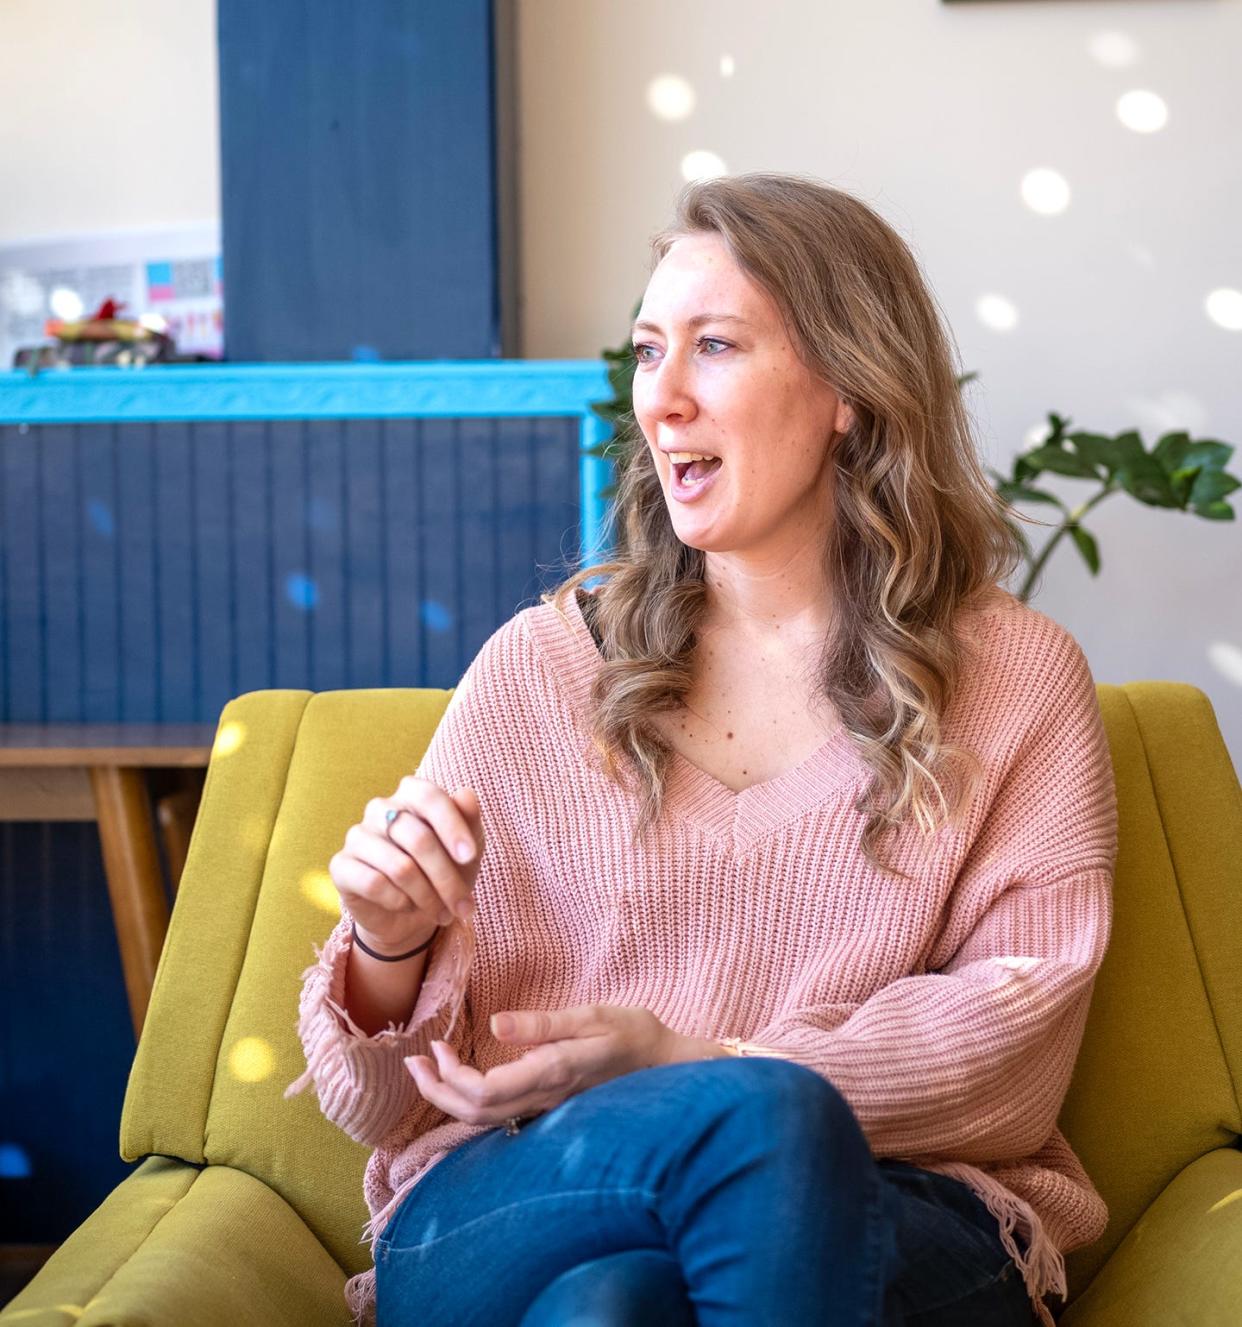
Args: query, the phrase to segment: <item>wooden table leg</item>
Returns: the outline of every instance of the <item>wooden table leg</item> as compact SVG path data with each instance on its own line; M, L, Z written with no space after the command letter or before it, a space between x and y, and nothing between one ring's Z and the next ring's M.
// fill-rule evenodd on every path
M155 837L155 831L144 773L139 768L106 766L90 768L104 862L127 993L136 1039L140 1036L169 919L169 911Z
M164 850L174 898L177 894L200 804L205 781L205 771L198 769L184 769L171 772L176 775L179 786L155 798L155 813L163 839Z

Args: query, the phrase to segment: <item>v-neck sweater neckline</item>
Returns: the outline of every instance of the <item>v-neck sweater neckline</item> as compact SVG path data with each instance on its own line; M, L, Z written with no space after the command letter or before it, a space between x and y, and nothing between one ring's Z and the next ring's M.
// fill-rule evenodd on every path
M665 783L666 816L687 821L735 851L744 851L786 824L863 780L871 773L857 753L847 730L839 723L822 744L802 761L769 778L735 791L673 747ZM567 697L583 735L589 732L590 690L604 661L575 594L570 594L568 610L563 615L552 602L537 605L526 615L532 640Z

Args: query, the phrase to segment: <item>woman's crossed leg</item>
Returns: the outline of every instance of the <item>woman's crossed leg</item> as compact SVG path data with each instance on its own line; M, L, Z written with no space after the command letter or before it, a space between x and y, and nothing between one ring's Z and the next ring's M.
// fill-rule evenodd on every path
M847 1102L827 1080L806 1067L773 1058L729 1058L653 1067L624 1075L575 1095L510 1136L495 1128L456 1148L413 1187L376 1241L377 1327L412 1324L613 1327L690 1327L694 1324L847 1324L869 1327L903 1322L899 1256L914 1224L942 1223L936 1237L958 1256L931 1260L942 1283L948 1271L958 1283L928 1288L929 1314L974 1295L971 1322L1024 1325L1034 1319L983 1204L958 1183L896 1162L876 1162ZM926 1201L935 1186L952 1186L962 1197L966 1219ZM919 1326L955 1322L952 1316L915 1316Z

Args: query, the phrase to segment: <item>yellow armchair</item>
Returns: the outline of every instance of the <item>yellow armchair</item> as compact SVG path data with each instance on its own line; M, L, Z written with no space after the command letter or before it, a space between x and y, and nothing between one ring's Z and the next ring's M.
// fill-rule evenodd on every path
M326 865L371 796L389 794L417 763L452 693L443 689L375 689L317 693L288 690L253 691L231 700L221 714L203 797L121 1115L120 1155L139 1164L0 1314L0 1327L96 1327L348 1324L344 1279L370 1265L361 1183L368 1152L322 1118L313 1092L285 1100L281 1091L305 1066L295 1027L301 973L340 914ZM1242 1322L1242 1111L1242 794L1206 695L1185 683L1143 682L1098 687L1116 773L1120 823L1113 940L1098 978L1084 1044L1060 1124L1109 1204L1111 1221L1101 1241L1068 1256L1071 1301L1061 1321L1069 1327L1227 1327Z

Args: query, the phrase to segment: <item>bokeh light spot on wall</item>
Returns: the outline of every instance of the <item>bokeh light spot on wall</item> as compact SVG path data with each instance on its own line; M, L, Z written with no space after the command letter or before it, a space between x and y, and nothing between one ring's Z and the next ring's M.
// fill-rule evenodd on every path
M84 311L84 306L81 296L75 291L68 287L61 286L53 289L49 297L49 308L56 318L72 321L80 318Z
M1242 646L1228 641L1214 641L1209 645L1207 653L1210 664L1224 678L1238 687L1242 687Z
M421 619L423 623L429 630L442 633L451 629L453 622L453 615L447 607L438 601L427 599L421 603Z
M286 598L296 607L308 611L313 610L318 604L318 588L313 578L301 573L292 573L286 578L285 587Z
M250 1083L258 1082L272 1075L275 1058L269 1043L264 1038L251 1036L239 1039L230 1049L227 1062L229 1070L238 1081Z
M719 69L722 77L732 77L735 71L735 61L733 56L729 54L721 54Z
M1051 425L1046 421L1029 427L1024 436L1024 449L1031 449L1042 445L1050 437L1052 430Z
M1068 206L1070 199L1070 189L1067 181L1061 173L1051 168L1034 168L1023 176L1020 187L1023 200L1031 210L1042 215L1053 215L1064 211Z
M339 892L328 871L321 868L315 868L303 874L300 884L300 892L307 900L320 910L339 917L341 910Z
M1121 68L1132 64L1138 59L1138 48L1136 42L1128 34L1114 30L1106 30L1092 35L1088 42L1088 51L1097 62L1109 68Z
M1205 301L1205 309L1210 320L1225 330L1235 331L1242 330L1242 291L1230 288L1219 288L1209 293Z
M652 79L646 89L646 98L649 109L657 118L667 121L678 121L687 118L693 111L696 99L693 89L686 79L678 75L666 74Z
M994 331L1008 331L1013 329L1019 321L1018 310L1011 300L1001 295L992 292L979 296L975 303L976 316L983 325Z
M28 1153L20 1144L9 1142L0 1142L0 1179L24 1179L31 1177L32 1169Z
M89 498L86 503L87 518L91 526L99 533L109 537L113 536L115 532L115 525L113 513L110 506L98 498Z
M210 758L214 760L220 757L231 755L241 747L245 739L245 725L235 720L231 720L220 725L217 731L213 745Z
M1167 124L1169 113L1167 103L1156 93L1136 88L1124 94L1117 101L1116 110L1118 118L1124 126L1136 132L1147 133L1159 131Z
M727 168L722 158L716 153L706 150L695 150L686 154L681 160L681 175L688 182L700 179L713 178L727 174Z

